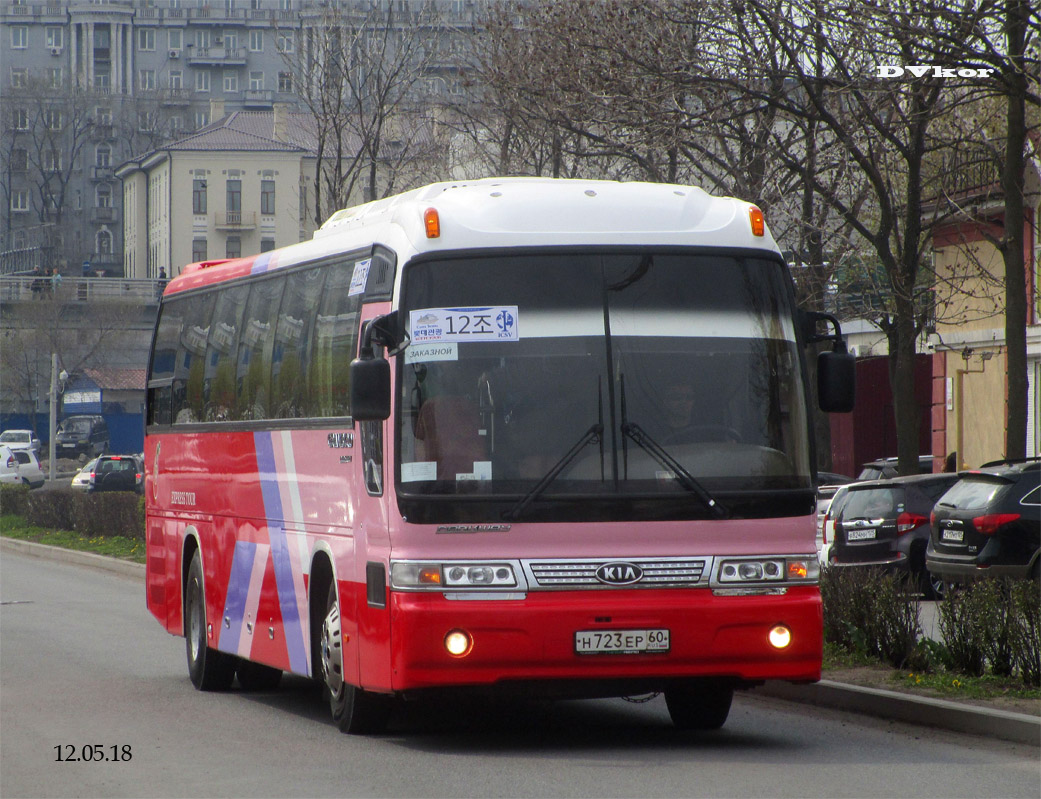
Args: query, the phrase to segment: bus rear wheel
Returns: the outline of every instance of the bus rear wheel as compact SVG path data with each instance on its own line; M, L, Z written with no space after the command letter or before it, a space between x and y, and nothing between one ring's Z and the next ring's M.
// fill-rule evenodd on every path
M725 681L709 679L694 679L677 685L668 689L664 692L666 703L671 719L676 727L683 730L715 730L723 726L729 714L734 691L733 686Z
M341 621L335 582L329 588L325 617L322 625L320 645L323 677L334 721L342 733L362 735L382 732L385 728L391 709L390 698L369 692L349 684L344 679Z
M192 559L185 589L183 615L185 629L187 662L190 678L196 689L204 691L220 691L229 689L235 674L235 658L207 646L207 622L201 557L197 549Z

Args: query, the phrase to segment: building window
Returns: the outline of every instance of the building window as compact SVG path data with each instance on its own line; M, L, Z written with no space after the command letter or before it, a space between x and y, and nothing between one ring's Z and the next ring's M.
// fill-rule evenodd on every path
M201 92L210 92L210 73L205 71L195 72L195 90Z
M280 71L278 74L278 92L290 93L293 91L292 78L292 73L287 71Z
M230 218L231 214L241 215L241 185L242 183L240 179L228 179L226 182L226 209Z
M172 70L169 75L169 85L171 89L178 90L183 89L183 74L181 70Z
M241 242L241 238L237 236L228 236L226 244L226 258L240 258L242 253Z
M28 211L28 192L23 189L19 189L12 192L11 197L11 210L14 212L23 212Z
M194 239L192 243L192 253L191 260L194 262L205 261L207 258L207 243L206 239Z
M169 118L169 127L172 134L178 134L183 128L183 121L182 117L178 115L175 115Z
M209 111L196 111L194 116L196 129L204 127L209 124Z
M139 28L137 32L138 34L138 49L142 51L155 51L155 30L151 28Z
M250 30L249 35L249 49L253 52L259 52L263 51L263 44L264 40L263 31L259 30Z
M234 93L238 91L238 75L235 73L225 72L223 76L223 91L226 93Z
M183 31L179 28L171 28L168 33L168 41L169 49L180 50L183 48Z
M274 239L268 238L262 238L260 248L260 252L267 252L275 249L275 243Z
M51 89L61 89L63 84L63 69L60 67L52 67L47 69L47 78L48 84Z
M279 31L277 34L276 48L278 52L285 53L293 53L295 50L295 44L294 33L291 31Z
M97 247L96 252L99 254L112 254L112 234L106 230L100 230L96 237L96 243Z
M261 213L265 215L275 215L275 181L266 179L261 181Z
M196 40L195 44L199 51L207 50L210 46L210 31L207 29L200 29L196 31Z
M64 45L64 30L59 27L47 27L45 33L47 47L53 49L61 49Z
M14 113L13 125L15 130L21 131L25 131L29 129L29 117L27 109L23 108L17 108Z
M138 130L141 132L150 132L154 130L156 126L156 112L154 111L143 111L138 113Z
M207 181L202 178L195 178L193 181L193 214L203 214L207 213Z
M28 68L24 67L20 67L11 69L11 87L14 89L22 89L26 88L28 81Z
M249 74L249 89L252 91L259 91L264 89L264 73L261 71L251 71Z
M96 122L99 125L108 126L112 124L112 116L111 109L103 107L98 107L95 112Z
M60 131L63 126L63 116L61 111L52 109L45 109L42 116L45 128L52 131Z
M45 172L56 172L61 170L62 166L62 162L61 151L54 149L46 149L41 152L42 160L42 167Z
M111 188L106 184L100 184L96 190L96 206L99 208L109 208L112 206L111 199Z
M109 93L110 85L110 77L109 73L105 72L103 73L99 73L94 76L93 87L100 92L105 94Z
M101 167L109 167L111 163L111 149L109 145L102 144L97 147L96 152L96 166Z
M149 91L156 89L156 77L155 70L151 69L142 69L139 73L139 86L141 90Z
M223 41L226 52L231 54L231 51L236 50L238 46L237 41L237 32L233 31L225 31L223 35Z
M28 171L28 151L23 148L15 148L11 150L11 167L13 171L20 172Z
M25 26L11 26L11 47L14 49L24 49L28 47L28 28Z

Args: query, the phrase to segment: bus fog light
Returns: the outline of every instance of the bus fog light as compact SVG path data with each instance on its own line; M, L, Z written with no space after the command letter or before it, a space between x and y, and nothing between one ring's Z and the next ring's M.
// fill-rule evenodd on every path
M791 631L785 625L777 625L770 630L768 637L771 645L778 649L783 649L790 645L791 639Z
M444 639L444 646L449 655L459 658L468 655L472 648L472 639L468 633L459 629L448 632Z

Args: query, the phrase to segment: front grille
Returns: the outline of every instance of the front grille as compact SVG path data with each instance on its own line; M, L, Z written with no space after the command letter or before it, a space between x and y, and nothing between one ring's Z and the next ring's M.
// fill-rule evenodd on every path
M642 560L626 559L586 561L540 561L526 562L525 566L529 573L531 586L545 589L578 588L639 588L690 587L700 583L706 568L706 559ZM600 567L612 563L634 564L642 569L643 575L640 581L625 585L613 585L601 582L595 574Z

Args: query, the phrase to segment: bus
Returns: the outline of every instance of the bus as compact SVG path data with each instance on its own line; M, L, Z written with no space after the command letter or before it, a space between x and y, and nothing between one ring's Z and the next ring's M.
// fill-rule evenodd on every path
M185 637L189 676L199 690L272 689L286 671L322 683L337 727L354 735L381 731L398 702L456 690L557 698L634 696L660 692L678 728L713 729L724 725L734 692L770 680L812 682L821 678L822 618L815 539L815 461L807 344L826 342L816 360L817 401L824 411L847 411L853 402L853 364L835 317L797 308L792 278L757 206L691 186L531 178L486 179L433 185L337 212L306 242L244 258L188 265L164 289L147 375L145 470L148 609L170 633Z

